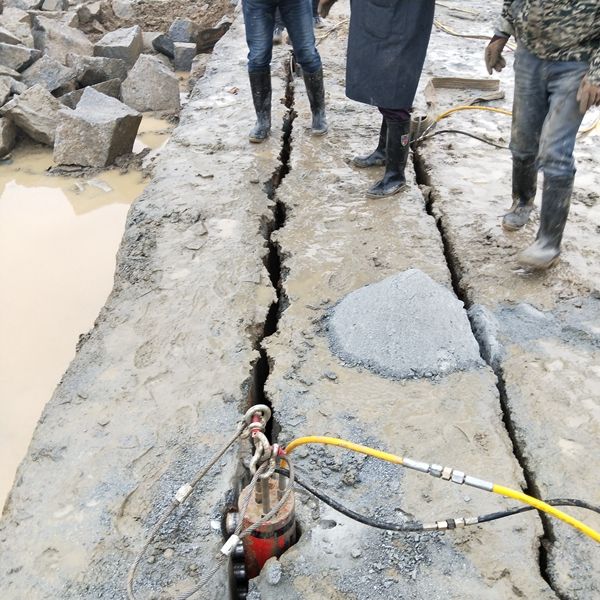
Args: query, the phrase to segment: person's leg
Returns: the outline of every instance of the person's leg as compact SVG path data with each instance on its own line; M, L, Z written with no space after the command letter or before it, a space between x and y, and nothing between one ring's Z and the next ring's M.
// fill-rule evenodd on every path
M270 67L272 52L275 4L269 0L244 0L242 4L245 24L247 45L249 49L248 60L248 69L253 101L258 121L249 136L250 141L256 143L264 141L269 136L271 125L271 100L272 92Z
M324 135L328 129L325 113L325 98L322 65L320 56L316 48L315 39L312 23L312 9L311 0L280 0L279 5L284 22L288 31L296 59L301 66L312 113L312 130L315 135Z
M410 109L387 109L379 108L386 125L385 156L385 172L383 178L367 191L367 196L371 198L379 198L391 196L402 190L406 186L405 171L410 149Z
M562 62L557 61L549 63L548 74L549 109L542 129L538 159L538 164L544 175L544 180L540 224L535 243L519 255L519 262L525 266L542 269L550 267L559 257L562 238L570 207L570 202L576 168L573 153L577 133L583 118L577 100L577 91L582 80L588 70L588 64L583 62Z
M503 227L510 231L517 230L525 225L533 208L537 187L537 177L538 169L536 161L539 150L539 142L543 125L549 107L548 92L546 86L546 63L520 46L516 52L514 65L515 75L515 85L510 148L513 160L512 175L512 208L503 218Z
M275 14L275 20L273 34L273 44L281 44L283 41L283 34L285 30L285 26L283 22L279 8L277 8Z
M318 6L319 8L319 0L312 0L313 16L313 23L315 28L321 28L325 27L325 23L319 14Z

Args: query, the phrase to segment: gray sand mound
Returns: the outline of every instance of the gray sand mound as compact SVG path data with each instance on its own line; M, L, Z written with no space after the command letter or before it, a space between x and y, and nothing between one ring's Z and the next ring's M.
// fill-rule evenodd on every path
M361 365L383 376L396 379L445 375L458 370L465 370L483 365L478 345L472 333L469 321L462 303L447 289L419 270L411 269L377 283L365 286L349 294L336 305L327 321L332 351L346 362L355 365Z

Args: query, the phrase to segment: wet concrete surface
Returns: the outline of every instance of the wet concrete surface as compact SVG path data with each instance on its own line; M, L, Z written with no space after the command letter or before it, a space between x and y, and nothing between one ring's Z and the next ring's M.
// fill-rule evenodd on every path
M468 139L436 138L421 149L419 161L429 179L408 170L409 187L402 195L383 201L366 200L363 192L381 173L351 167L349 157L374 145L380 125L378 112L346 100L343 90L348 3L340 2L331 13L332 30L318 33L327 79L330 133L321 139L308 135L308 104L301 79L294 82L293 110L297 112L289 141L273 136L264 146L250 146L245 139L253 118L246 81L243 24L238 20L219 45L158 165L151 185L130 210L112 294L44 412L0 523L0 554L5 598L124 598L125 574L144 537L176 489L226 440L245 407L261 343L271 368L264 392L273 405L279 443L307 434L335 435L418 459L450 465L476 476L545 495L581 497L597 504L595 474L583 456L593 456L598 444L596 306L591 290L597 289L597 246L587 244L596 221L589 194L578 190L570 228L582 234L568 240L563 264L542 278L522 275L507 260L535 227L511 237L500 231L500 216L508 204L510 157ZM301 492L297 493L302 539L250 584L250 599L498 598L593 598L597 588L597 552L593 542L529 513L471 529L409 536L377 531L355 523ZM332 306L349 292L415 267L462 297L488 366L432 380L392 380L344 363L331 353L323 322ZM292 455L305 477L353 509L391 521L413 516L427 521L485 513L514 505L499 496L455 485L339 450L308 446ZM145 597L170 597L188 588L210 568L222 540L213 525L236 479L236 455L229 453L176 521L169 521L140 568L140 589ZM434 32L427 74L482 74L482 43ZM486 34L497 7L475 1L480 17L459 18L437 10L455 28ZM455 117L458 124L507 136L509 122L466 113ZM263 186L289 154L289 171L270 202ZM200 596L226 599L226 574L222 570ZM275 96L284 99L283 47L275 59ZM263 332L268 310L277 297L269 276L280 280L278 319ZM582 166L578 175L580 189L597 190L596 173ZM581 145L582 164L592 165L593 144L588 140ZM282 122L285 107L275 102L274 124ZM264 263L281 265L269 274ZM502 83L510 91L508 72Z

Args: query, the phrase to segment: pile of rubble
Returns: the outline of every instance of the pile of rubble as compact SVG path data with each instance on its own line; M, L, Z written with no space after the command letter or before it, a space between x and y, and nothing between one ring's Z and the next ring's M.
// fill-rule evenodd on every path
M131 152L142 117L141 112L158 111L174 114L180 111L180 83L175 71L192 71L193 82L203 74L207 54L228 28L230 23L222 22L215 28L201 31L191 20L176 18L167 32L143 32L138 24L103 33L107 14L115 17L112 5L98 1L74 5L71 0L4 0L0 23L0 158L11 152L21 134L54 148L54 160L57 164L103 167L112 163L117 157Z

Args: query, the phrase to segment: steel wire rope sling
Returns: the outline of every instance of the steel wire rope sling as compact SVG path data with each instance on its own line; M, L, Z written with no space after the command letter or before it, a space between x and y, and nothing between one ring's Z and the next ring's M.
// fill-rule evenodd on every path
M139 600L134 590L135 576L140 563L146 551L158 533L175 510L183 504L210 470L240 437L257 436L256 450L251 462L253 476L239 501L240 511L239 522L234 532L227 540L215 558L215 564L194 588L177 596L177 600L186 600L201 590L221 567L231 554L239 542L254 532L265 522L273 518L285 504L293 490L294 482L294 470L291 461L285 458L277 445L271 446L263 433L266 423L270 419L271 411L267 406L257 405L250 408L238 425L236 432L227 442L196 475L191 481L182 485L178 490L151 530L142 547L138 552L129 570L126 586L128 600ZM271 510L250 526L243 530L243 518L247 510L252 493L259 479L276 470L276 460L280 461L281 466L287 466L287 484L280 497ZM265 461L258 465L262 456Z
M337 446L395 464L461 485L466 485L513 499L525 504L561 520L600 544L600 533L579 520L565 513L551 504L514 489L471 476L451 467L427 463L399 456L341 439L323 436L306 436L294 440L287 445L285 449L286 456L292 453L294 449L302 445L311 444L317 444ZM461 518L448 521L440 521L430 524L426 524L428 530L440 530L457 528L472 524Z

